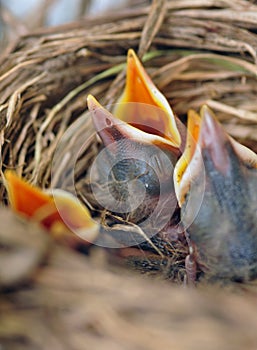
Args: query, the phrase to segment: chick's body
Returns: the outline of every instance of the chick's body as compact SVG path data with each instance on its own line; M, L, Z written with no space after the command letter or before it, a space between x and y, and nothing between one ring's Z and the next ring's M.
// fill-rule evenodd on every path
M192 210L188 210L184 204L182 207L182 214L185 215L185 221L191 220L192 224L188 228L188 232L194 248L197 262L204 272L206 277L212 279L221 279L239 281L249 280L257 276L257 169L246 163L241 159L235 151L232 144L228 139L224 144L219 138L216 142L221 144L202 148L203 167L202 171L205 171L205 186L201 204L198 213L194 214L195 218L190 217ZM201 181L202 177L195 177L191 183L190 190L191 204L199 205L199 199L202 195L203 187ZM218 150L223 152L224 160L218 164L214 162L220 157L212 154L213 149Z

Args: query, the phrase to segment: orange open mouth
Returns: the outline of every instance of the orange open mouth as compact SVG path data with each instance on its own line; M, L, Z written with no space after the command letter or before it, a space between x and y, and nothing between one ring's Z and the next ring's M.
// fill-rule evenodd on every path
M37 187L33 186L16 175L15 172L9 170L5 172L5 177L10 204L13 210L20 215L37 222L56 236L69 232L74 232L81 238L91 242L95 239L98 233L99 226L92 218L87 208L83 205L71 194L62 190L53 190L51 194L46 193Z
M200 115L191 110L188 113L188 129L185 149L181 157L176 164L174 171L174 180L175 190L180 206L182 206L185 200L186 195L189 189L193 177L198 175L201 170L202 158L201 153L204 149L208 151L208 156L211 160L215 169L224 175L229 174L230 164L230 156L227 147L228 143L231 145L240 161L249 168L257 168L257 155L252 151L246 147L240 144L227 134L216 118L213 112L205 105L200 109ZM194 164L191 163L194 158Z
M156 87L148 75L134 51L131 48L128 52L127 61L127 72L125 89L117 104L112 111L114 116L145 132L157 135L166 139L175 147L180 147L181 143L181 137L176 124L176 120L172 110L168 102L162 93Z

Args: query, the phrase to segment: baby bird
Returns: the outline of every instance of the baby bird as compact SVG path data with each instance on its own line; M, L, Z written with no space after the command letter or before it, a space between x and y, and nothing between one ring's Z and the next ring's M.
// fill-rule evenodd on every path
M185 150L174 171L174 177L176 193L181 207L181 220L188 233L192 251L191 258L194 258L207 279L212 280L235 281L247 281L257 277L257 155L247 148L239 144L226 133L213 114L207 106L203 106L201 110L201 119L194 111L189 111L188 122L188 136Z
M173 146L169 141L157 135L150 134L140 130L116 118L96 101L92 96L88 96L88 105L91 112L96 131L105 146L96 158L91 169L91 181L95 196L105 209L125 217L131 222L137 223L141 223L151 217L151 226L156 228L157 232L166 224L175 209L177 202L174 190L173 177L174 164L176 157L172 152Z
M134 223L141 223L151 217L151 227L157 227L155 234L165 224L176 208L177 202L174 191L173 176L173 168L183 148L185 141L185 127L174 115L166 99L152 82L133 50L128 50L126 86L117 104L113 106L111 113L101 106L92 95L88 95L88 105L96 131L103 143L104 149L98 156L92 171L94 183L93 187L95 195L104 208L112 212L117 213Z

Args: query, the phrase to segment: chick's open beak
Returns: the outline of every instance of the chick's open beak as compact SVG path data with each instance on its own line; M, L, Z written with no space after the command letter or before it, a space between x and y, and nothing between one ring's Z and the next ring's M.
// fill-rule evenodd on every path
M191 162L193 157L196 152L197 147L197 143L199 136L200 125L201 119L199 115L193 110L188 110L188 116L187 129L188 127L186 143L184 151L182 155L177 162L174 171L174 186L177 198L181 207L185 199L186 193L188 192L190 185L190 181L196 172L197 168L200 164L199 163L200 159L196 157L195 163L197 163L196 167L189 167L190 162Z
M175 116L168 102L164 96L153 83L133 50L131 48L128 52L127 61L127 73L125 89L118 102L113 109L114 116L144 131L161 136L168 140L175 147L181 147L181 138L180 131L184 136L184 129L183 125Z
M231 148L242 165L248 168L257 168L257 156L253 151L239 143L227 134L216 118L212 111L208 107L204 105L201 109L199 116L195 111L191 110L188 113L188 129L185 149L181 157L176 164L174 172L174 181L176 193L180 206L183 204L191 183L196 176L203 170L202 167L205 167L202 157L204 152L206 154L206 158L210 160L217 171L224 175L230 176L229 175L233 166L231 162Z
M92 219L88 209L79 202L72 194L62 190L56 189L52 190L49 194L43 191L37 187L33 186L19 177L12 171L6 171L5 176L8 194L11 207L16 213L41 224L55 236L61 237L67 233L72 231L78 236L86 241L91 242L97 237L99 228L97 223Z
M123 139L128 139L136 141L140 144L147 145L152 145L160 147L162 149L170 150L174 154L178 154L178 150L174 143L168 139L162 137L158 135L153 134L143 131L138 128L133 126L122 120L116 118L107 110L90 94L87 99L88 107L92 115L93 122L96 130L98 134L101 138L105 146L107 146L111 144L115 145L115 142L120 141Z
M38 209L48 205L52 204L51 198L45 193L38 188L31 185L27 182L17 176L15 172L8 170L5 172L5 176L8 194L8 198L11 206L14 211L27 217L33 217Z

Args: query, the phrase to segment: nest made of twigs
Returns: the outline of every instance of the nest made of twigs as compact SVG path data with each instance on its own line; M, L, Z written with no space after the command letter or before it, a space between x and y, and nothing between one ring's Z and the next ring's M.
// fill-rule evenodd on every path
M108 267L101 250L96 251L88 258L62 246L54 244L43 231L32 223L24 223L9 211L1 209L0 214L1 223L0 232L1 243L8 247L8 253L0 255L0 265L1 283L18 282L20 287L0 294L0 345L7 350L32 350L36 349L85 350L97 349L138 350L178 349L185 350L228 349L226 350L256 349L257 344L256 329L257 322L256 309L256 282L246 285L241 285L240 290L235 293L233 287L221 290L215 286L204 286L200 289L187 289L165 283L159 280L152 280L131 275L127 270L119 270Z
M96 18L88 18L80 22L59 27L38 30L29 35L21 36L19 40L9 46L1 57L0 74L0 115L1 171L8 168L15 169L17 173L42 188L61 187L72 191L73 181L72 175L75 168L75 188L81 199L104 221L109 213L105 211L101 217L101 208L97 208L86 188L88 170L98 152L99 146L90 117L86 115L86 97L90 93L96 96L104 105L116 102L124 85L127 49L132 48L137 51L153 81L168 99L176 114L185 122L188 108L199 109L204 102L215 111L229 133L251 148L257 151L257 108L256 101L257 79L256 56L257 40L255 14L257 7L250 1L239 0L232 3L228 1L153 1L151 6L132 7L123 11ZM4 184L0 182L0 197L2 203L7 203ZM179 259L184 259L188 249L182 245ZM132 226L128 226L128 230L132 230Z
M168 99L176 114L184 121L188 108L197 109L206 102L215 112L231 135L256 151L257 129L257 106L256 101L257 79L256 53L257 43L257 7L253 1L239 0L202 1L174 0L166 1L156 1L150 6L142 2L141 6L97 18L88 18L80 22L55 28L41 29L22 37L7 48L0 60L0 117L1 171L10 168L41 188L55 187L63 180L63 173L73 158L74 145L88 139L76 165L76 188L83 188L83 177L98 150L97 140L92 135L93 130L90 118L80 118L86 111L86 99L88 92L94 95L104 104L115 103L124 84L126 55L129 48L133 48L137 51L152 79ZM1 256L1 266L13 272L17 276L14 259L29 270L23 281L33 282L14 292L5 294L0 305L6 316L0 329L0 341L6 349L44 349L48 348L65 349L149 349L172 348L189 349L224 348L229 349L256 348L256 287L242 286L241 295L232 296L222 292L210 291L189 293L160 282L144 281L120 272L107 271L106 264L96 266L85 257L61 247L48 248L52 245L43 239L40 252L29 256L34 259L28 267L27 251L37 252L37 241L30 243L32 236L23 239L21 255L16 232L35 230L16 222L17 219L1 211L1 220L6 220L6 226L1 226L2 232L9 231L9 238L1 237L1 242L13 238L11 245L17 244L17 255ZM1 202L7 204L6 192L2 181L0 187ZM52 162L62 139L66 141L60 145L58 167ZM47 265L38 268L41 261L47 261ZM5 273L7 280L13 276ZM17 280L22 283L23 274Z
M239 0L232 3L228 1L162 1L153 1L152 6L143 6L97 18L88 18L80 22L59 27L39 30L22 37L8 48L1 58L0 79L0 118L1 168L2 172L8 168L15 169L17 173L42 188L60 187L73 191L73 170L75 170L75 187L81 199L103 220L108 219L108 212L101 213L101 208L96 208L91 195L86 191L88 169L98 152L99 146L90 117L86 114L86 98L89 92L96 96L104 105L115 103L124 85L127 48L134 48L143 61L146 68L155 83L168 99L176 114L185 121L186 113L189 108L199 109L204 102L213 108L228 131L241 142L256 150L257 128L257 108L255 95L257 88L256 48L257 44L255 13L257 6L248 1ZM6 193L4 183L0 183L0 195L2 203L6 203ZM182 244L178 259L184 259L188 248ZM132 226L128 226L127 230L132 230Z

